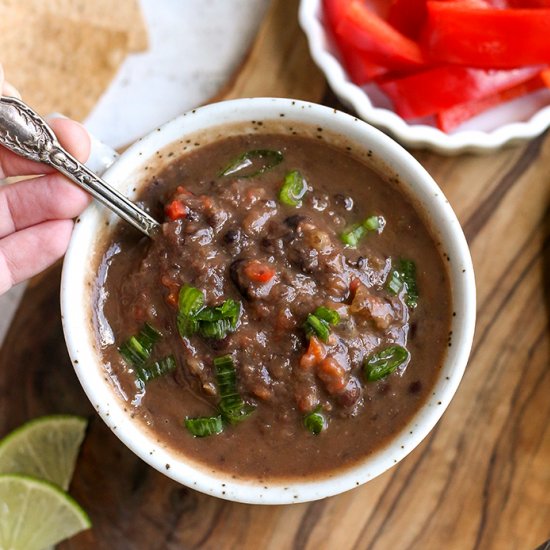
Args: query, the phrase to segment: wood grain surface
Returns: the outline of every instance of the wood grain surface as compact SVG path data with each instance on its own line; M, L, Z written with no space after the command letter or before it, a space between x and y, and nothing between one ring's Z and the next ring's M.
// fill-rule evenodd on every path
M464 155L450 158L423 151L412 152L440 184L461 220L473 254L478 290L478 321L473 352L463 381L449 409L428 438L400 464L368 484L344 494L313 503L271 507L236 504L206 496L179 485L147 466L126 449L92 411L71 367L62 338L58 300L59 266L30 284L0 353L0 434L35 416L56 412L84 414L91 420L70 493L89 511L95 528L60 545L64 549L320 549L534 549L550 538L550 136L546 134L534 141L484 156ZM295 22L296 0L275 0L245 65L225 91L226 97L258 95L296 96L333 103L333 99L307 53L305 41ZM283 43L279 49L270 37L279 37Z

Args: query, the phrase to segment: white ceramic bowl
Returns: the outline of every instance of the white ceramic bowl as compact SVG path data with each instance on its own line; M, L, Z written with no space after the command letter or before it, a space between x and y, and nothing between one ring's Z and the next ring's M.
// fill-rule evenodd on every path
M61 289L63 326L69 353L78 377L93 406L118 437L147 463L182 484L211 495L240 502L264 504L281 504L315 500L345 491L372 479L402 459L421 442L438 421L457 388L465 368L473 337L475 314L475 286L471 258L461 227L451 207L431 177L413 157L389 137L366 123L341 112L318 105L285 99L255 98L217 103L186 113L131 146L105 173L105 179L132 198L140 182L150 180L153 174L144 167L157 162L155 152L171 147L181 152L186 139L202 131L201 144L227 134L231 124L242 123L258 127L250 121L263 121L259 131L284 131L322 127L324 139L336 136L339 142L352 145L356 151L372 151L372 160L382 169L404 182L403 188L420 206L451 261L449 265L455 315L452 320L453 341L432 396L411 421L386 447L366 458L356 466L319 480L301 480L294 482L270 482L234 479L230 474L216 473L188 459L183 460L157 442L124 408L128 406L116 394L102 365L91 323L92 313L91 283L93 279L92 263L98 244L98 236L105 227L105 221L113 218L98 204L92 204L77 222L64 264Z
M468 152L480 153L489 152L505 145L523 141L537 136L550 126L550 90L542 90L489 110L465 123L455 131L448 134L435 127L424 124L410 124L391 110L391 104L374 85L360 87L351 81L342 66L336 49L327 33L323 24L322 0L301 0L299 14L300 24L307 37L311 54L316 63L324 73L330 86L343 104L353 109L361 118L387 132L404 145L413 148L428 148L443 154L451 155Z

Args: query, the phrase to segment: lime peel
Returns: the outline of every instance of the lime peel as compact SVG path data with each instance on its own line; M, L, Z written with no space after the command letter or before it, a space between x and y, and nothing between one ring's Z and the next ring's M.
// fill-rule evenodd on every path
M91 524L89 517L72 497L50 482L19 474L1 474L0 479L0 549L19 550L42 550L76 534L81 531L89 528Z
M70 415L52 415L41 417L30 421L15 429L0 441L0 474L22 474L51 482L66 490L72 477L80 447L85 435L87 420L81 417Z

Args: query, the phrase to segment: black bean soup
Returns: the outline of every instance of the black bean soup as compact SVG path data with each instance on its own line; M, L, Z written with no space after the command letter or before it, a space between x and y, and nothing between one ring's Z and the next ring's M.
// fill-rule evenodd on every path
M326 475L348 466L387 443L430 396L448 346L452 297L443 256L422 218L391 176L387 182L351 152L310 136L244 133L204 145L176 160L156 175L140 198L154 216L165 222L158 237L150 241L125 224L119 224L105 243L98 267L94 299L96 335L107 373L130 413L152 431L161 443L210 468L229 472L237 477L268 479Z

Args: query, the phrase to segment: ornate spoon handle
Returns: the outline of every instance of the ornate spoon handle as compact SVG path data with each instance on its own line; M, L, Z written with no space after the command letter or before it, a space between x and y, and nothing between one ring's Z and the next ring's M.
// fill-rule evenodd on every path
M62 148L52 130L40 116L23 102L15 98L3 97L0 100L0 144L22 157L49 165L63 174L121 217L151 238L160 224L154 219L78 161Z

